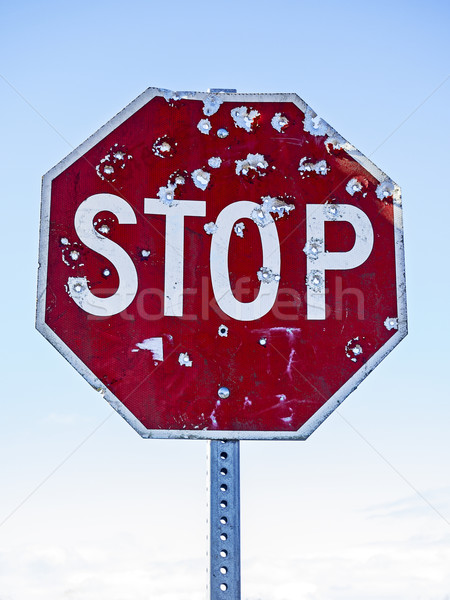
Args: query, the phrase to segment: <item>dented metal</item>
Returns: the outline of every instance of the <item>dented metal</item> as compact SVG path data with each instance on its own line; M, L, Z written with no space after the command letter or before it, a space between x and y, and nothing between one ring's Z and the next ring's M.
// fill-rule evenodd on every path
M238 94L232 91L176 92L151 88L44 177L41 229L37 327L45 336L142 436L205 439L305 439L407 333L400 188L294 94ZM107 215L83 212L83 203L97 200ZM114 313L103 300L123 293L125 299ZM145 113L146 133L134 128L134 118ZM126 221L113 211L112 197L127 212ZM229 283L228 295L217 292L223 280ZM323 301L324 312L310 311L309 307ZM363 261L354 257L353 251L367 254ZM189 116L190 105L195 106L195 120ZM144 373L151 373L148 380L136 381ZM332 371L336 380L323 383ZM90 152L90 163L79 159ZM331 356L334 370L326 369ZM255 386L253 372L260 378ZM290 298L288 310L282 306Z

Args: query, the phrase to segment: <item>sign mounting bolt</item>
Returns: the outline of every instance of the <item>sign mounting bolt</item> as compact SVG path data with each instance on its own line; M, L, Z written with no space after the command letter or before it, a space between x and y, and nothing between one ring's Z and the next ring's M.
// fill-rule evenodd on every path
M226 387L220 387L218 391L218 394L219 398L224 399L228 398L230 394L230 390Z

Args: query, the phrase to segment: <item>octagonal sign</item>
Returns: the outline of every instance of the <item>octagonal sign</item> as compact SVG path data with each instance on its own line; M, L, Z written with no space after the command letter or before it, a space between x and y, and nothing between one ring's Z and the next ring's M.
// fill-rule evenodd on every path
M176 93L150 88L43 177L37 328L142 436L160 438L305 439L407 333L400 190L398 186L317 115L296 94Z

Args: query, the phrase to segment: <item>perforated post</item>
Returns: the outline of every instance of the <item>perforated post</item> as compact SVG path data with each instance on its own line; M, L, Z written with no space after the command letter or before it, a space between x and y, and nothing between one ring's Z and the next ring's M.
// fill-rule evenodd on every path
M208 600L241 600L240 554L240 479L239 456L239 441L215 441L209 441L209 518L210 522L208 592Z

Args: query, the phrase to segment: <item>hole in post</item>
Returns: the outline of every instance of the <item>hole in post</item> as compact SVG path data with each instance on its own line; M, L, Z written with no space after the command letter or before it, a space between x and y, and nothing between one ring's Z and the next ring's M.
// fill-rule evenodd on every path
M228 472L226 468L222 468L220 471L220 474L223 476L227 475Z
M223 516L220 519L220 523L224 525L227 524L227 518Z
M220 487L220 491L225 492L226 492L228 488L226 484L222 484Z
M220 552L220 556L223 558L227 557L228 556L228 552L225 550L221 550Z
M221 452L220 457L223 461L224 460L228 458L228 454L225 452Z
M222 574L226 574L227 572L228 571L226 567L220 567L220 573Z
M226 541L227 539L227 534L224 533L220 535L220 539L223 541Z
M221 591L226 591L228 588L227 584L223 583L219 585L221 586L220 587Z
M224 500L223 499L220 503L220 507L222 508L226 508L227 506L227 502Z

